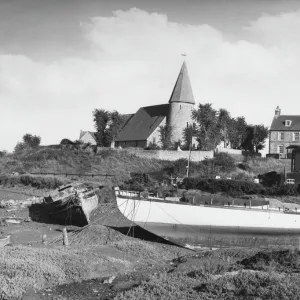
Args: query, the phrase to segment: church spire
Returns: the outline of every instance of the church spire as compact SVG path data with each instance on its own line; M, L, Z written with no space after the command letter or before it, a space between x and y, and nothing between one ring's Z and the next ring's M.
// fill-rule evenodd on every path
M195 104L195 102L189 77L187 69L186 62L184 61L179 74L177 80L170 98L169 103L178 102L186 103Z

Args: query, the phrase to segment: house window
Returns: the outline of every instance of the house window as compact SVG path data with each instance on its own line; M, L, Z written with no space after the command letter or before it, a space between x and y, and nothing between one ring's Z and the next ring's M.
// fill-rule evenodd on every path
M285 120L285 126L287 127L291 126L292 121L290 120Z
M279 141L284 140L284 132L278 132L278 140L281 140Z
M282 145L278 145L278 152L279 154L283 154L284 152L284 146Z
M300 132L294 132L294 141L300 141Z
M288 184L295 184L295 179L287 179L286 182Z

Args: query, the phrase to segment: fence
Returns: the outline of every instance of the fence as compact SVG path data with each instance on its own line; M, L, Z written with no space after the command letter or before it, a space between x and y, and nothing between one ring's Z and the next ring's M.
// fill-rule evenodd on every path
M44 175L61 176L70 176L87 177L113 177L116 175L106 174L93 174L75 173L64 173L46 172L36 172L32 173L26 173L26 175Z

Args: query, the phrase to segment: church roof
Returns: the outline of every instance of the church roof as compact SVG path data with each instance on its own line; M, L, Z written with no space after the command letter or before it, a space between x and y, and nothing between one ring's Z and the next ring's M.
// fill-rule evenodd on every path
M162 104L164 105L159 105L144 107L140 108L137 113L132 116L127 123L123 128L117 137L116 141L128 141L147 140L147 139L161 123L168 113L169 104Z
M186 63L184 62L181 69L179 74L177 80L170 98L169 103L175 102L188 103L195 104L195 102L189 77L187 69Z

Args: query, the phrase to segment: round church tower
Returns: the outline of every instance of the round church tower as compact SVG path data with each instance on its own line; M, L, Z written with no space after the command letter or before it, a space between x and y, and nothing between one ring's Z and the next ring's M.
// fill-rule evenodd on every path
M185 128L193 123L192 120L191 114L195 104L195 100L194 99L190 81L188 74L186 63L184 62L181 69L172 93L169 102L169 112L167 122L172 128L172 142L183 141L183 131Z

